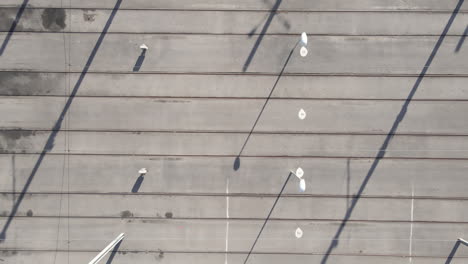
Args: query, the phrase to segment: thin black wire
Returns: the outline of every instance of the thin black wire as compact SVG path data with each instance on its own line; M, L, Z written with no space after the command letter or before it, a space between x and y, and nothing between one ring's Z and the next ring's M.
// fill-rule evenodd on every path
M287 184L292 174L292 172L289 172L288 176L285 182L282 187L282 188L277 197L271 209L256 238L244 261L244 264L246 264L256 244L266 225L270 218L273 211Z

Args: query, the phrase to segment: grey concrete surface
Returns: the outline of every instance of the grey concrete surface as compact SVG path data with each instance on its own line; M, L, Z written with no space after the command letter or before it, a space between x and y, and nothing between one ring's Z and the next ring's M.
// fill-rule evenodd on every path
M280 14L278 19L273 19L268 28L268 34L299 34L304 31L310 34L380 35L440 35L441 27L447 20L447 13L397 12L376 13L372 12L287 12ZM141 33L157 33L224 34L259 34L262 29L258 25L268 18L269 11L262 12L240 11L194 11L120 10L108 32ZM55 13L52 18L48 13L48 9L26 9L15 31L37 31L41 32L54 31L89 32L101 32L112 10L66 9L60 16ZM5 21L0 21L0 31L8 31L11 24L19 10L10 8L0 9L0 14ZM462 35L468 22L468 14L461 13L450 29L449 34ZM47 23L50 19L63 20L63 24ZM171 23L160 23L160 21L171 21ZM378 23L371 23L377 20L381 21ZM387 27L390 22L393 27Z
M218 97L241 98L267 98L277 79L277 75L205 74L120 74L88 73L75 96L126 97ZM395 76L387 77L353 76L300 76L283 75L275 88L271 98L332 99L393 99L406 100L417 78L412 76L408 77ZM76 83L79 77L79 73L0 72L0 95L21 96L38 95L49 96L68 96L71 92L63 86L68 82ZM445 76L426 76L414 96L414 100L468 100L467 77Z
M165 252L156 250L152 252L120 252L116 254L111 263L120 264L124 264L134 261L140 263L151 263L159 261L166 263L197 263L204 264L221 263L225 261L225 254L215 253L179 253ZM32 251L0 251L1 259L15 263L31 263L31 261L37 261L43 263L55 262L76 264L85 263L94 257L94 252L74 252L66 253L62 252ZM322 255L284 254L252 254L250 258L252 262L259 263L269 263L276 264L294 261L296 263L312 263L320 262ZM374 263L377 261L383 264L405 264L410 261L408 257L376 256L348 256L332 255L329 262L338 263L358 264L365 262ZM428 258L412 257L411 262L417 264L437 264L445 262L447 258ZM237 263L243 262L245 258L245 254L228 254L228 262ZM466 262L466 258L454 258L450 264L461 264ZM107 261L108 257L102 260Z
M452 11L458 0L448 0L444 1L432 0L397 1L389 0L364 0L358 1L328 0L318 0L313 2L306 0L298 0L294 1L281 1L278 10L294 10L313 11L342 10L414 10L435 10ZM121 8L125 8L148 9L153 8L158 9L222 9L237 10L235 9L271 10L276 2L276 1L267 2L262 0L239 0L234 2L229 0L185 0L173 1L155 0L151 1L145 0L135 0L131 1L122 1ZM55 0L29 0L27 4L32 7L61 7L88 8L113 8L116 2L112 0L102 0L97 2L92 0L83 0L77 1L71 0L67 1ZM5 6L16 7L23 4L24 0L5 0L0 3L0 6ZM467 6L463 6L461 10L467 10Z
M139 47L143 42L150 48L140 72L241 72L257 39L236 35L219 36L213 35L162 35L108 34L88 70L102 72L131 72L140 53ZM294 52L294 56L287 65L285 72L306 74L315 73L382 74L420 74L438 39L436 36L395 36L389 37L367 36L310 36L309 55L306 60L299 56L299 48ZM12 35L8 48L9 52L3 55L0 70L66 71L67 70L82 72L88 57L82 55L91 53L100 35L88 33L67 36L53 33L19 33ZM298 40L299 36L265 36L247 72L279 73L283 67L290 52ZM460 36L448 36L440 47L437 57L428 70L427 74L466 74L465 60L468 49L455 50L460 40ZM69 60L65 59L64 42L68 44L65 51L69 50ZM215 54L224 54L224 56L212 56ZM67 66L67 60L72 66ZM0 37L4 38L5 32Z
M266 99L253 100L249 99L190 99L110 98L101 98L78 98L74 99L69 111L70 124L66 128L72 130L125 131L189 131L250 132ZM395 118L404 103L400 101L380 101L326 100L320 101L312 100L272 100L267 105L256 127L256 132L302 132L325 133L367 133L386 134L393 124L387 121ZM465 101L458 102L448 101L416 101L411 104L407 116L401 123L397 133L410 134L468 135L468 122L465 122L468 105ZM66 98L46 97L0 97L0 112L13 111L15 115L5 116L0 122L0 129L16 129L47 130L53 127L58 117L55 113L59 113L66 103ZM306 120L301 120L296 116L302 107L308 114Z
M362 264L372 263L459 264L468 261L468 248L455 243L458 237L468 238L467 194L468 124L464 117L468 101L466 32L468 4L458 5L459 14L452 14L458 0L370 1L316 0L282 1L244 0L116 1L3 0L0 4L0 235L0 263L87 263L121 231L127 234L116 253L103 260L106 264L131 263L242 263L257 240L248 263L279 263ZM282 190L290 170L303 167L307 190L300 194L296 177L292 176ZM309 33L308 57L299 57L299 46L290 54L302 31ZM301 107L308 111L306 120L298 120L297 113ZM299 226L305 234L299 240L293 233ZM139 48L143 42L150 48L143 56ZM144 177L137 173L142 167L149 169ZM274 205L273 211L263 230L262 225ZM121 7L110 15L116 3Z
M119 249L131 251L148 251L157 248L164 251L187 252L224 252L226 236L225 229L226 220L203 220L115 219L94 219L86 218L63 220L57 218L21 217L11 224L9 234L14 237L16 241L6 240L0 247L4 249L17 248L17 243L21 241L21 249L32 250L68 250L92 251L102 246L108 238L125 231L127 235ZM375 222L352 222L346 224L340 240L334 251L338 254L403 255L407 254L410 241L408 235L413 225L414 254L420 256L445 257L455 243L451 238L466 230L466 224L415 223ZM339 225L340 221L299 221L289 222L270 220L254 252L318 253L324 253ZM229 224L229 250L236 252L249 252L250 242L254 240L263 222L251 220L247 221L230 219ZM300 226L305 235L300 239L295 238L294 230ZM468 257L467 251L459 251L458 256ZM58 228L63 229L68 226L67 231L58 232Z
M110 218L130 218L203 219L225 219L226 197L205 195L187 196L171 195L125 194L32 194L25 197L16 215L26 217L56 217L61 211L70 209L70 216L75 217ZM350 220L359 221L411 221L412 207L413 204L413 220L429 222L468 222L468 216L465 209L468 201L464 200L443 200L420 198L413 199L407 198L364 198L360 199ZM352 198L334 197L284 197L277 205L276 210L272 215L272 219L341 220L352 202ZM229 202L230 217L236 219L264 219L276 198L257 196L231 196ZM0 198L0 203L5 210L1 212L3 216L10 215L12 202L16 194L8 194ZM385 210L379 210L384 203ZM93 203L93 207L86 206Z
M372 159L334 159L284 158L252 158L242 157L240 167L237 171L233 170L234 157L173 157L101 156L50 155L45 157L28 191L35 192L58 193L66 186L71 192L90 193L129 193L138 178L138 170L145 166L150 172L145 178L139 190L140 193L184 194L225 194L227 180L229 176L229 193L234 194L265 194L274 195L278 193L290 169L294 169L300 166L304 169L308 184L306 195L334 195L342 196L356 194L368 172L372 162ZM431 160L383 159L362 194L372 196L411 197L413 183L415 196L443 198L467 198L465 186L468 180L466 176L467 160ZM25 184L39 156L35 155L14 154L16 155L0 155L2 179L0 187L3 192L18 192ZM285 194L298 194L297 182L291 181L286 187ZM70 171L66 174L62 173L65 168Z
M249 133L194 133L172 132L125 132L61 131L56 133L50 145L46 145L51 133L47 131L0 131L0 153L39 153L46 149L50 149L49 153L56 153L60 154L66 151L71 154L108 154L131 155L207 155L211 156L222 155L236 156L247 139ZM302 134L270 134L252 134L242 155L249 156L311 156L334 157L362 157L371 158L382 152L381 147L387 136L383 135ZM437 136L393 135L392 144L386 148L385 153L386 157L401 158L451 158L468 159L468 136Z

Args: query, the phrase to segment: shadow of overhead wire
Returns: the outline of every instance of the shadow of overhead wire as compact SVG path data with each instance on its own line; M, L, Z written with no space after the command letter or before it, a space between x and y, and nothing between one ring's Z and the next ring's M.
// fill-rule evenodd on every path
M29 187L39 168L47 152L53 149L55 139L62 125L62 123L73 101L73 100L93 61L116 14L121 4L122 0L117 0L112 12L91 53L72 91L65 104L65 105L52 129L52 131L46 142L44 147L29 176L11 211L5 224L4 225L0 234L0 242L3 242L6 238L6 233L13 219L17 212L19 207L27 192Z
M452 13L442 33L436 43L417 79L402 107L384 141L379 149L378 153L373 162L355 197L353 199L339 227L323 257L320 263L325 264L334 248L338 246L339 238L345 227L358 201L370 179L378 166L381 159L384 158L386 151L401 122L404 118L407 112L408 107L421 83L424 78L448 32L464 1L465 0L460 0Z
M276 0L276 1L270 12L270 14L267 19L255 43L248 57L243 66L243 72L247 71L248 68L251 62L254 57L259 46L262 41L264 36L270 25L274 16L275 16L276 12L281 4L282 0ZM252 31L249 36L253 35ZM256 27L253 29L256 30Z
M456 47L455 51L457 54L460 50L468 34L468 24L458 43Z
M24 0L18 11L16 16L5 38L0 48L0 56L2 56L10 40L10 39L15 31L17 25L23 13L26 8L29 1L30 0Z
M461 243L459 240L457 240L449 255L446 260L445 264L450 264L456 253Z
M236 172L239 169L241 164L240 157L252 134L263 112L273 93L277 85L283 74L285 69L288 64L293 53L299 43L299 41L298 41L291 50L279 74L267 98L253 125L239 153L235 159L234 163L233 168Z

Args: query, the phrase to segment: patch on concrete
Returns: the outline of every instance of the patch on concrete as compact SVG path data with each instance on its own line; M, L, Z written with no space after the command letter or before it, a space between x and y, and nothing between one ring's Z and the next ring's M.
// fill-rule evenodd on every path
M11 151L19 152L22 148L24 151L24 146L22 146L24 142L22 142L23 138L27 138L36 134L36 131L24 130L18 129L20 130L4 131L0 131L0 153L5 152Z
M52 90L56 90L55 94L63 95L63 90L62 86L65 76L64 74L52 73L36 73L14 72L0 72L0 95L41 95L50 94Z
M0 250L0 255L5 256L5 257L17 255L17 251L15 250L2 250L1 252Z
M66 13L64 9L54 8L48 8L43 11L41 18L42 16L42 24L44 28L53 31L61 30L65 28L66 26L65 22L66 18Z
M4 8L0 9L0 29L3 31L8 31L12 28L11 27L15 21L17 15L20 10L19 8ZM31 10L26 9L19 20L18 20L16 25L15 27L15 31L20 31L24 30L22 22L26 19L31 16Z
M173 217L173 213L171 212L166 212L165 215L166 218L172 218Z
M122 211L121 214L121 218L129 218L134 216L132 212L128 210L124 210L126 211Z
M85 22L93 22L95 21L96 13L94 11L96 10L83 10L83 18Z
M33 211L30 209L29 209L26 214L28 217L32 217L33 215Z

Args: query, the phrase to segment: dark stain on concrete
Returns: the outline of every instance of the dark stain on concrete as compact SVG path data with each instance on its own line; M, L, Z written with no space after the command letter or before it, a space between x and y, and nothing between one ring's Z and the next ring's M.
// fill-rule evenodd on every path
M15 21L17 15L20 10L20 8L1 8L0 11L0 30L3 31L9 31L12 25ZM26 21L30 20L33 16L34 10L32 9L24 9L20 19L18 20L15 29L14 27L14 31L20 31L33 30L33 28L31 27L25 27L23 22Z
M41 18L42 16L42 24L45 29L52 31L56 31L63 30L66 26L65 22L66 18L66 14L65 9L55 8L48 8L43 11Z
M28 217L32 217L33 215L33 211L30 209L29 209L26 214Z
M63 88L63 83L64 85L66 75L62 73L43 73L21 72L0 72L0 95L11 95L15 96L30 95L45 95L49 94L58 95L64 95Z
M172 218L173 217L173 213L171 212L166 212L165 215L166 218Z
M0 216L3 216L4 217L9 215L9 212L7 211L2 211L0 214Z
M24 149L24 147L21 141L25 138L27 138L35 135L37 131L27 130L17 129L15 130L0 130L0 153L11 152L17 152L21 151L18 149Z
M164 252L160 249L158 249L159 253L158 257L161 259L164 258Z
M83 10L83 18L85 22L93 22L95 21L96 13L93 12L96 10Z
M17 255L17 251L15 250L2 250L1 252L0 250L0 255L5 256L5 257Z
M126 211L122 211L121 214L121 218L130 218L134 216L132 212L128 210L124 210Z

